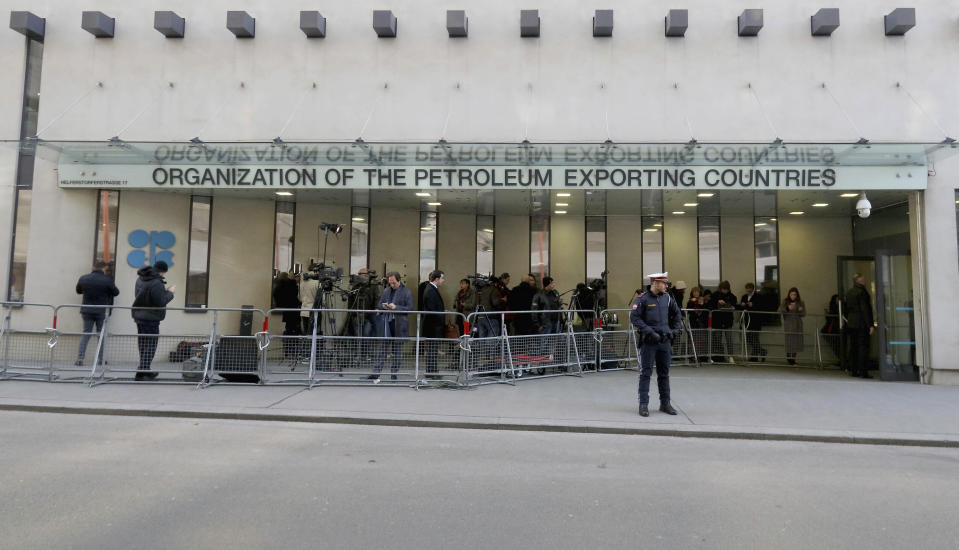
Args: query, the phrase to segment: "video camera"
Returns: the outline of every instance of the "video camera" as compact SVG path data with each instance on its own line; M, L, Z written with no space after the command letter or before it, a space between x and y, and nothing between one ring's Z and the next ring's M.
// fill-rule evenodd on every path
M355 274L350 275L350 283L351 287L374 285L378 285L384 281L379 278L375 270L368 270L368 274L365 275Z
M486 276L476 273L478 274L472 275L467 275L466 277L470 282L473 287L477 289L481 289L491 284L494 284L497 280L492 275Z
M322 290L329 291L333 289L334 284L340 281L343 276L343 269L329 267L322 263L316 265L311 269L303 273L303 280L318 280Z

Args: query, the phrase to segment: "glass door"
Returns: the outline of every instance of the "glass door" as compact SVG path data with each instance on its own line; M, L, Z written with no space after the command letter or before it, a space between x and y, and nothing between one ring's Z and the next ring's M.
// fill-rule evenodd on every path
M915 317L913 298L911 257L910 252L879 250L876 256L876 313L875 317L878 324L877 339L880 375L882 380L891 381L918 381L918 370L916 366Z

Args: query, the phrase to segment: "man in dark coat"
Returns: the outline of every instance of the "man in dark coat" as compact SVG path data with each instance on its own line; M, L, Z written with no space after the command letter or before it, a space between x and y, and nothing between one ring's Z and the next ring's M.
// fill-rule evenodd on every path
M378 334L391 340L385 342L378 348L373 369L374 373L367 378L378 383L387 351L387 345L391 348L393 356L391 368L391 379L396 380L396 374L401 362L401 355L404 339L409 337L409 320L406 312L413 310L414 304L412 294L408 288L401 283L401 275L397 272L388 272L387 277L388 285L380 295L376 308L384 312L379 314L378 325Z
M735 344L736 336L732 329L734 321L734 310L737 303L737 298L731 291L730 281L722 281L717 290L712 294L706 308L711 310L713 353L713 362L725 362L728 356L728 361L733 362L733 357L736 353Z
M743 311L741 322L746 333L746 341L748 349L748 362L756 362L761 358L765 359L766 351L761 347L760 340L764 317L765 305L761 296L756 292L755 285L751 282L745 285L745 291L737 308Z
M849 343L850 375L854 377L871 378L868 372L868 359L870 347L870 339L874 329L873 311L869 294L865 286L865 277L857 272L853 277L854 284L847 292L845 298L845 311L846 323L845 330Z
M636 299L630 313L630 322L639 333L638 337L642 343L638 393L639 401L639 416L648 416L649 388L653 364L655 363L660 402L659 410L670 415L676 415L677 411L671 406L670 397L669 371L672 352L672 342L681 335L682 319L680 308L673 297L666 293L668 273L655 273L650 275L651 289Z
M98 334L101 332L108 307L94 307L112 305L114 297L118 295L119 291L112 278L105 274L106 263L102 261L96 261L91 272L80 277L76 285L76 293L82 295L82 304L89 307L81 307L80 312L83 323L83 329L75 365L79 366L83 364L86 349L94 328Z
M166 288L163 276L168 270L168 263L158 260L155 265L142 268L137 272L139 276L135 284L135 298L133 304L132 316L137 325L138 337L139 360L138 371L135 377L136 381L156 379L158 373L150 371L151 366L157 347L160 322L165 318L166 306L174 298L175 286Z
M426 356L426 366L427 378L441 378L437 375L438 369L438 363L437 359L439 342L435 339L444 338L445 324L445 315L439 314L429 315L423 314L422 319L422 325L421 336L428 339L425 346ZM446 307L438 288L445 280L445 273L440 270L434 270L429 275L429 280L423 291L423 311L436 312L444 312Z
M508 298L508 309L512 311L528 311L532 308L532 303L537 291L534 274L527 274L523 279L520 284L512 288ZM532 319L532 314L515 314L512 321L514 334L521 335L534 334L534 329Z

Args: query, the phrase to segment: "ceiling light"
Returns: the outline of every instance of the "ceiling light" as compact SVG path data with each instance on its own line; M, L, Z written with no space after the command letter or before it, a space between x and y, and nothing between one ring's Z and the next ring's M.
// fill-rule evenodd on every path
M494 230L490 228L484 228L482 231L489 233L494 233Z
M788 213L791 215L802 215L805 213L802 211L792 211Z
M429 206L440 206L443 204L440 202L427 202L426 204Z
M830 205L827 203L815 203L811 205L814 207L826 207Z
M429 226L423 226L425 227L421 227L421 231L425 231L424 232L428 231L432 231L433 228Z
M762 227L768 225L765 223L755 223L754 226L757 227Z
M686 213L685 211L673 211L672 214L675 215L682 215Z
M365 218L359 217L353 217L352 220L353 221L357 222L361 222L365 221Z
M858 193L844 193L840 195L840 197L845 198L853 198L858 197Z
M556 197L570 197L571 195L571 193L557 193Z
M714 196L714 193L701 193L697 194L698 197L702 197L706 198Z
M695 207L699 204L694 202L693 202L691 203L684 203L683 206L686 207Z
M658 232L658 229L654 228L648 228L643 230L646 232Z
M777 218L769 218L769 220L774 222L777 221Z
M416 192L415 195L419 197L431 197L431 194L427 192Z
M565 214L568 212L564 210L556 210L555 209L554 214Z
M275 194L279 196L292 196L293 194L292 192L284 191L277 191Z
M564 207L568 206L568 203L562 203L558 202L554 204L556 205L554 206Z
M662 227L663 224L661 223L657 223L652 225L655 227Z

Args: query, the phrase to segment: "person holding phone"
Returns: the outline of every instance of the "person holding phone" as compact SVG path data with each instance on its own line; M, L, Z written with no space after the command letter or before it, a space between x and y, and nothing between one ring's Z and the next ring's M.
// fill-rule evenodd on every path
M144 267L138 270L138 278L135 284L135 298L133 303L132 316L137 325L138 339L139 362L135 380L139 381L155 379L159 374L150 370L157 348L160 322L165 318L167 304L174 298L175 286L165 287L165 280L163 276L168 270L168 264L162 260L156 262L154 266Z
M372 373L367 378L375 383L379 383L380 377L379 373L383 370L388 345L392 352L391 379L396 381L401 359L401 355L404 339L409 337L409 324L408 315L402 312L411 311L414 304L411 291L401 281L401 275L397 272L388 272L387 277L388 285L380 295L378 309L382 310L378 324L378 334L389 339L385 341L378 347Z

